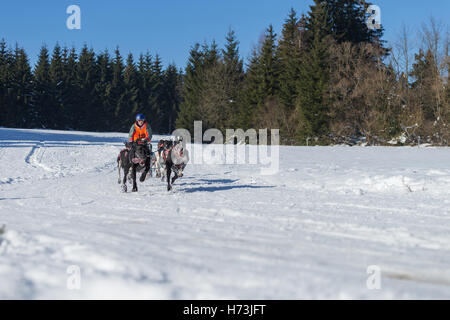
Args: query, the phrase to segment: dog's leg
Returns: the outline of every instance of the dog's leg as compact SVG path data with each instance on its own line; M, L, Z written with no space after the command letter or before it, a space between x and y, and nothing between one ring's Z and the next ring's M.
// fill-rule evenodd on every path
M166 161L166 169L167 173L166 171L167 181L167 189L169 192L172 188L170 181L171 171L171 167Z
M150 159L150 167L149 171L150 177L153 177L153 173L155 165L154 159L152 156Z
M145 166L145 170L144 171L141 175L140 180L140 182L144 182L147 174L148 174L148 173L150 169L150 158L146 158Z
M161 178L161 170L160 157L159 152L156 152L156 159L155 164L156 170L155 168L156 174L156 178Z
M129 166L125 166L124 170L124 174L122 186L122 190L123 192L127 192L127 186L126 184L127 180L127 176L129 172Z
M179 177L177 171L175 171L175 174L171 181L172 185L178 177Z
M185 166L186 168L186 164L184 163L179 171L179 174L177 174L178 178L179 178L183 177L184 173L183 174L184 170Z
M133 164L132 167L132 172L131 172L133 184L132 192L137 192L138 190L136 180L136 170L137 164Z
M117 164L118 172L118 184L122 183L121 182L121 177L120 172L121 162L119 159L117 162L118 166Z
M159 169L159 170L161 181L165 181L164 180L167 174L167 169L165 165L165 162L160 162L164 160L161 159L160 157L160 161L159 163L158 161Z
M178 175L178 168L174 167L176 168L173 170L174 175L172 179L172 185L175 181L176 179L177 181Z
M164 180L167 176L167 168L165 164L164 163L164 167L162 167L161 176L161 180L164 181Z

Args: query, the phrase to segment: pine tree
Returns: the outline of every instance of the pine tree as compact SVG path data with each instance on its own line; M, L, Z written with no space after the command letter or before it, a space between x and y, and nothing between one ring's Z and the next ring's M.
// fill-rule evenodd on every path
M249 128L254 127L256 121L255 120L256 111L260 100L258 88L260 84L259 70L259 55L256 47L252 52L244 78L244 82L239 101L239 118L237 122L237 127L241 127L245 130Z
M140 80L139 101L139 108L141 112L145 114L150 121L151 121L152 129L154 129L154 125L153 120L155 117L153 113L153 109L152 102L154 99L154 88L153 65L153 57L148 51L145 56L141 54L139 59L138 66L138 71Z
M63 76L64 68L63 63L63 59L62 55L61 48L57 43L55 47L56 48L54 48L49 70L50 74L50 81L52 81L55 85L60 81L62 80Z
M194 121L201 119L197 109L200 99L200 93L203 85L201 77L201 73L203 64L203 55L200 50L200 46L197 42L190 50L190 56L185 71L182 99L180 110L176 122L176 128L183 128L189 130L192 135L193 133L194 126Z
M96 64L95 53L85 45L81 51L77 67L77 75L79 90L79 100L80 104L75 121L77 127L81 130L85 130L98 131L97 124L97 119L101 116L97 98L95 95L95 84L97 81Z
M411 75L415 81L412 84L412 88L417 91L420 98L425 119L431 121L435 121L437 117L436 110L437 102L433 94L433 90L434 80L440 77L433 54L429 50L425 53L421 48L415 56L415 61L412 68Z
M0 42L0 126L8 126L9 124L7 120L7 116L10 111L9 109L10 107L8 103L8 91L10 87L10 66L12 58L11 52L7 49L7 45L4 39Z
M10 106L15 112L14 122L10 123L15 127L20 127L24 128L28 127L29 123L32 118L31 100L32 94L32 85L33 77L30 65L29 64L28 57L23 48L16 47L14 57L14 63L11 76L12 84L11 97L13 98Z
M299 141L304 142L306 138L321 137L328 133L328 116L327 118L328 108L325 98L328 74L327 67L327 49L330 31L330 21L326 5L320 0L315 0L315 5L311 6L311 11L307 20L306 27L306 38L308 42L308 49L303 56L300 68L300 77L297 85L298 91L298 106L299 118L303 122L299 124L298 137Z
M179 110L180 100L180 89L181 81L180 76L177 69L175 65L170 64L164 72L161 99L165 103L163 104L164 114L164 118L162 119L162 123L159 129L159 132L164 133L171 133L175 128L175 120L177 116Z
M136 114L139 110L140 112L138 100L139 94L139 80L138 73L136 67L134 63L133 55L130 53L127 58L126 66L124 72L124 83L125 87L124 96L124 107L119 115L120 120L123 124L121 126L122 130L128 130L131 122L132 123Z
M56 129L64 129L65 117L64 119L65 114L62 109L64 92L64 67L62 54L60 45L56 44L52 56L49 69L50 86L50 91L49 104L48 108L51 108L51 111L48 116L47 121L49 127Z
M214 41L210 47L205 46L203 47L204 63L200 73L200 77L202 84L197 112L200 116L198 120L202 120L204 129L214 128L223 129L224 115L226 111L226 96L224 82L224 71L223 66L216 43Z
M111 108L109 113L112 115L114 126L114 130L124 130L123 125L123 121L121 121L120 116L123 112L125 105L123 94L125 86L123 76L124 70L124 66L122 57L120 53L119 48L116 48L114 58L112 62L112 80L107 89L107 104L109 108Z
M384 43L381 40L384 31L382 27L380 29L372 30L368 29L366 22L368 17L367 10L370 4L363 0L314 0L314 5L311 6L312 13L318 7L324 7L327 13L329 19L328 23L329 29L329 34L339 43L346 42L350 42L354 44L364 43L377 43L381 45Z
M159 55L157 54L151 66L151 70L149 82L149 90L150 90L147 102L148 106L147 117L152 117L152 129L156 132L160 132L163 125L163 120L162 120L165 116L163 106L162 104L164 103L161 99L163 87L163 70L162 61Z
M266 127L279 126L279 106L278 99L280 84L280 62L277 54L276 37L271 24L266 31L264 39L259 50L254 50L251 57L246 76L244 88L242 95L242 103L240 109L240 113L241 123L244 128Z
M37 64L34 70L34 78L35 78L33 90L33 102L36 112L36 116L31 121L31 126L34 127L48 128L51 124L49 120L52 118L51 112L53 112L51 95L50 66L48 49L44 46L42 46L40 52Z
M259 88L259 92L261 96L265 95L270 97L274 97L277 93L279 89L279 77L280 67L278 58L276 54L276 35L274 32L273 27L271 24L266 31L265 39L262 45L260 58L259 61L259 65L262 78L261 77L262 82Z
M63 115L64 124L60 124L60 127L73 130L77 128L77 119L80 102L79 97L79 89L77 75L77 61L78 57L75 48L71 47L70 51L67 47L64 47L62 52L63 72L62 97L61 106L61 112Z
M297 18L296 13L293 8L291 11L283 26L282 35L279 44L277 55L279 56L280 64L280 98L283 106L288 114L295 109L295 102L297 95L296 85L299 78L302 47L302 33L304 32L301 28L301 23Z
M108 104L107 93L108 88L111 84L112 80L112 72L111 59L108 51L106 50L97 56L96 64L98 73L98 80L95 87L96 96L99 102L99 106L98 107L102 115L97 119L98 127L103 131L108 131L112 130L113 126L112 117L110 112L111 108Z
M223 64L222 78L224 91L224 111L223 109L222 127L230 127L228 128L236 127L239 123L239 106L241 93L244 77L243 62L239 54L239 42L236 37L234 31L230 29L226 37L225 49L222 50Z
M204 44L202 49L203 63L199 69L199 74L198 74L201 85L199 100L196 112L199 116L198 120L202 120L204 129L214 128L223 129L225 125L225 115L227 111L227 103L224 68L222 57L216 42L212 41L210 45Z

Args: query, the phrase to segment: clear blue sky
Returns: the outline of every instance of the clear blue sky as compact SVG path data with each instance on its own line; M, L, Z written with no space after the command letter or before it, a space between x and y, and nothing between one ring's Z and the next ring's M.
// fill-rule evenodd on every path
M172 62L176 63L177 67L185 67L190 47L196 42L209 42L214 38L221 46L229 27L235 30L240 44L241 55L246 58L268 25L272 24L279 35L284 20L292 6L299 13L308 11L311 0L172 0L168 1L142 0L115 1L111 0L42 0L38 1L2 0L0 7L0 38L4 38L11 45L17 43L25 48L30 57L31 63L35 63L40 46L45 42L51 50L57 41L62 45L75 46L78 50L85 43L97 52L107 48L111 51L119 44L123 56L131 52L136 56L147 51L153 54L159 53L165 65ZM380 6L382 15L382 23L386 30L384 39L390 41L394 40L403 23L412 27L413 32L432 15L439 20L447 24L450 19L450 0L373 0L372 2ZM82 16L81 30L67 30L66 25L66 8L72 4L80 5Z

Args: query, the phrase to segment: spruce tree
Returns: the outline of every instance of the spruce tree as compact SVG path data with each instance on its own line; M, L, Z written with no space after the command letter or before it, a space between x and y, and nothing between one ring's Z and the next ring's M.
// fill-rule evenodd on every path
M328 108L325 96L328 78L328 64L327 49L330 31L330 20L326 5L320 0L315 0L315 5L311 6L311 11L307 20L306 27L306 39L308 42L308 50L303 54L300 69L300 77L297 85L298 91L298 108L300 123L297 137L300 142L304 142L308 138L317 138L322 139L328 132Z
M34 72L33 102L36 112L36 116L31 121L31 126L34 127L49 128L51 125L50 120L52 117L51 113L53 112L51 92L50 67L48 48L42 45L37 63Z
M30 122L33 117L31 100L32 94L32 85L33 77L30 65L29 64L28 57L23 48L16 47L14 57L14 63L11 76L12 87L11 97L13 98L10 106L15 112L14 122L10 123L15 127L19 127L24 128L28 127Z
M140 111L138 97L139 99L139 79L137 70L134 61L133 55L130 53L127 58L126 66L124 72L124 83L125 87L124 96L124 107L119 115L119 118L122 123L121 128L125 130L129 129L130 123L134 122L135 115Z
M198 119L203 121L203 126L205 130L211 128L224 129L226 120L227 111L229 104L229 98L227 98L226 85L227 80L225 73L224 65L221 54L215 41L213 41L209 46L204 44L202 53L204 62L200 69L199 78L202 84L200 94L199 102L197 109Z
M50 127L56 129L65 129L65 114L62 109L64 93L64 69L63 58L61 48L57 43L54 48L50 64L49 72L50 82L50 91L49 104L51 104L47 107L52 109L47 118L47 121Z
M222 50L223 67L222 76L224 94L225 100L224 99L223 121L222 126L232 128L238 126L239 122L239 105L244 77L243 62L239 54L239 42L237 39L234 31L230 29L226 37L225 49Z
M6 43L3 39L0 43L0 95L0 113L1 125L13 127L15 126L17 119L17 114L15 102L16 98L14 87L14 78L13 80L15 61L15 53L9 48L8 48Z
M276 35L271 24L267 29L262 43L260 48L253 51L248 68L245 80L240 109L240 114L241 122L244 128L267 126L268 119L271 125L278 126L278 107L279 109L278 99L280 84L280 64L279 57L276 53L277 49L276 40Z
M108 131L112 130L113 126L113 122L112 114L108 112L112 109L111 108L108 103L107 94L108 87L111 85L112 77L112 72L111 59L108 51L106 50L98 55L96 61L98 76L98 80L95 86L95 94L99 102L98 108L99 108L101 115L97 120L97 124L102 131Z
M180 76L176 67L174 64L170 64L164 72L161 99L163 102L164 116L162 120L162 123L159 129L159 132L164 133L171 133L175 128L175 121L179 110L180 98L180 88L181 82Z
M149 90L150 90L147 102L148 106L147 117L151 118L152 129L156 132L160 131L163 124L163 120L162 120L165 116L165 112L162 104L164 103L161 99L162 92L163 88L163 69L161 57L157 54L151 66L151 70L149 82Z
M123 121L120 117L126 105L123 93L125 89L124 79L123 78L124 68L123 59L121 55L118 46L115 51L115 55L112 62L112 80L107 89L107 105L111 108L109 113L113 115L114 130L124 130Z
M97 124L97 119L101 116L97 98L95 95L95 86L97 78L95 52L84 45L80 53L77 69L77 75L79 90L79 100L80 104L78 108L77 116L75 121L77 126L80 130L98 131Z
M190 49L190 56L185 70L185 74L183 84L183 98L180 106L180 110L176 122L176 128L183 128L189 130L193 135L194 121L200 119L197 109L200 99L200 93L203 85L201 77L201 74L203 62L203 55L200 49L200 45L197 43Z
M329 28L329 34L339 43L346 42L350 42L354 44L364 43L377 43L381 45L384 43L380 40L384 31L382 27L380 29L370 30L367 26L366 22L369 16L367 10L370 4L364 0L314 0L314 3L311 7L312 12L316 10L317 7L324 7L329 18L328 24Z
M81 102L80 99L78 82L77 75L77 61L78 57L75 48L71 47L70 51L67 47L64 47L62 52L63 72L62 97L61 106L61 112L63 115L63 119L64 123L60 126L64 128L73 130L78 129L76 120L78 115L79 106Z
M245 130L255 126L255 117L258 106L260 100L258 87L259 88L261 80L260 81L259 66L259 56L258 52L255 47L252 51L244 78L243 88L242 89L239 100L239 118L237 122L237 127L241 127Z
M302 46L302 34L301 25L293 8L290 12L283 26L282 35L279 44L277 54L279 56L280 64L280 98L286 113L291 113L295 108L295 102L297 95L296 85L299 78Z
M145 114L151 123L152 129L154 129L154 125L153 121L155 117L153 115L152 103L155 99L154 86L153 65L153 56L148 52L144 55L140 55L138 66L138 71L140 80L139 101L139 108L141 112Z
M425 52L420 48L419 53L415 54L415 61L412 67L411 75L414 80L411 87L417 92L420 99L425 119L431 121L435 121L437 117L436 110L439 103L433 94L433 88L435 79L439 79L440 77L436 64L434 56L431 51Z
M7 115L9 113L8 94L8 89L10 86L10 65L12 57L10 52L7 47L7 44L3 38L0 42L0 126L8 126Z
M226 96L224 82L224 72L223 65L217 45L214 40L210 46L204 45L203 47L204 63L199 74L202 85L200 93L199 103L197 107L197 112L200 116L198 120L202 120L204 130L211 128L223 129L224 115L226 111Z
M270 25L266 32L265 38L261 48L261 52L259 60L259 69L261 77L262 82L259 88L259 92L262 97L266 96L270 97L274 97L278 93L279 87L279 78L280 66L277 54L276 53L277 46L276 41L276 35L273 29L273 25Z

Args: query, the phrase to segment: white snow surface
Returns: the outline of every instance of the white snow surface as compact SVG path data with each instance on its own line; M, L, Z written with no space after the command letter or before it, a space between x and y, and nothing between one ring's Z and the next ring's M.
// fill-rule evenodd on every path
M126 139L126 134L0 128L0 228L6 225L0 237L0 299L343 299L450 299L450 148L386 147L280 147L280 170L276 175L261 176L258 165L187 165L184 177L175 182L173 191L167 192L165 183L154 177L138 184L138 193L122 193L117 182L116 157ZM380 290L370 290L367 285L369 266L378 266L381 273ZM68 284L72 276L70 265L80 269L80 289L70 291Z

